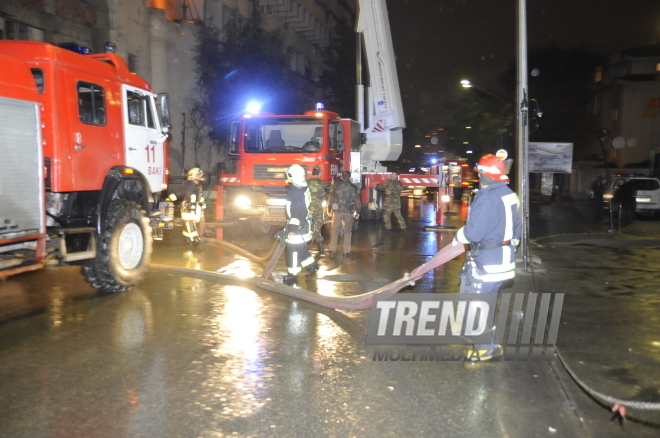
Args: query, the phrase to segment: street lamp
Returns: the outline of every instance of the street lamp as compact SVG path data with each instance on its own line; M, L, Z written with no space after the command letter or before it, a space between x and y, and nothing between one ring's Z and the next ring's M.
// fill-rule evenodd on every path
M492 93L485 89L473 83L469 79L464 79L460 81L463 88L474 88L479 90L484 93L501 101L501 136L500 149L503 149L503 141L504 125L505 99Z

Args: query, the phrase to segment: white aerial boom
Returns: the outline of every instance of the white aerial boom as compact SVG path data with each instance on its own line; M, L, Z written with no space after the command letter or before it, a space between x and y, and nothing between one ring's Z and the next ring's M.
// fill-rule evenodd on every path
M358 38L358 42L363 41L368 64L369 84L366 94L362 84L361 61L362 50L359 42L357 54L358 58L356 100L358 121L361 126L361 132L366 133L366 144L362 147L360 161L361 171L384 171L378 161L394 161L399 158L402 148L402 130L405 124L389 22L385 0L358 0L360 10L358 18L357 31L363 38ZM365 121L365 100L367 101L368 109Z

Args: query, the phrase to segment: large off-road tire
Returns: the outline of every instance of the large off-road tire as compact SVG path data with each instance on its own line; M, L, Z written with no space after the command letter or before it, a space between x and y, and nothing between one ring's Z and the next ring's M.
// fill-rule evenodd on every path
M147 271L152 251L152 231L145 214L135 202L124 200L114 200L109 207L105 221L105 232L98 238L97 255L93 266L87 267L83 270L88 282L94 287L108 293L116 293L124 291L139 284L143 279Z

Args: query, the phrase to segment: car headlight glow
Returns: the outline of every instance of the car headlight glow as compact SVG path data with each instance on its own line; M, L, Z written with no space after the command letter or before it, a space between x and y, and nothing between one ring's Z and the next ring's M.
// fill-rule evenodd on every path
M236 198L234 202L237 207L244 208L250 208L252 204L252 202L248 197L244 196L241 195Z

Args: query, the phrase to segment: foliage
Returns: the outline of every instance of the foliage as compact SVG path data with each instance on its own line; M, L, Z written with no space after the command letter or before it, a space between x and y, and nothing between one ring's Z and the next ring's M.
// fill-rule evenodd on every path
M324 70L320 78L320 84L323 90L323 99L327 110L336 112L345 118L355 118L355 82L356 74L355 55L356 35L352 28L342 22L338 22L333 30L335 35L331 39L330 43L323 52L324 64Z
M450 105L455 123L454 127L449 129L446 148L454 155L465 157L467 149L473 151L472 157L477 157L489 153L494 153L502 147L512 153L514 148L515 118L513 112L513 106L508 99L494 97L474 88L470 88L460 100Z
M574 142L574 151L578 152L586 147L595 137L599 127L595 125L592 107L594 92L594 75L598 66L603 64L605 60L603 56L580 48L563 49L555 46L531 49L527 57L530 70L538 68L538 76L529 76L529 97L537 101L543 112L543 117L538 119L538 129L534 130L534 124L530 123L530 140L544 142ZM511 91L516 89L516 65L512 64L501 79ZM530 111L536 110L536 103L531 102Z
M196 44L194 48L195 71L202 97L196 101L209 128L209 137L217 144L225 144L230 129L231 121L240 117L249 101L254 100L261 102L262 111L283 114L298 114L305 108L311 108L313 103L313 91L304 77L290 69L288 59L280 35L276 32L269 32L263 29L257 12L249 20L233 19L221 31L212 25L201 22L196 33Z

